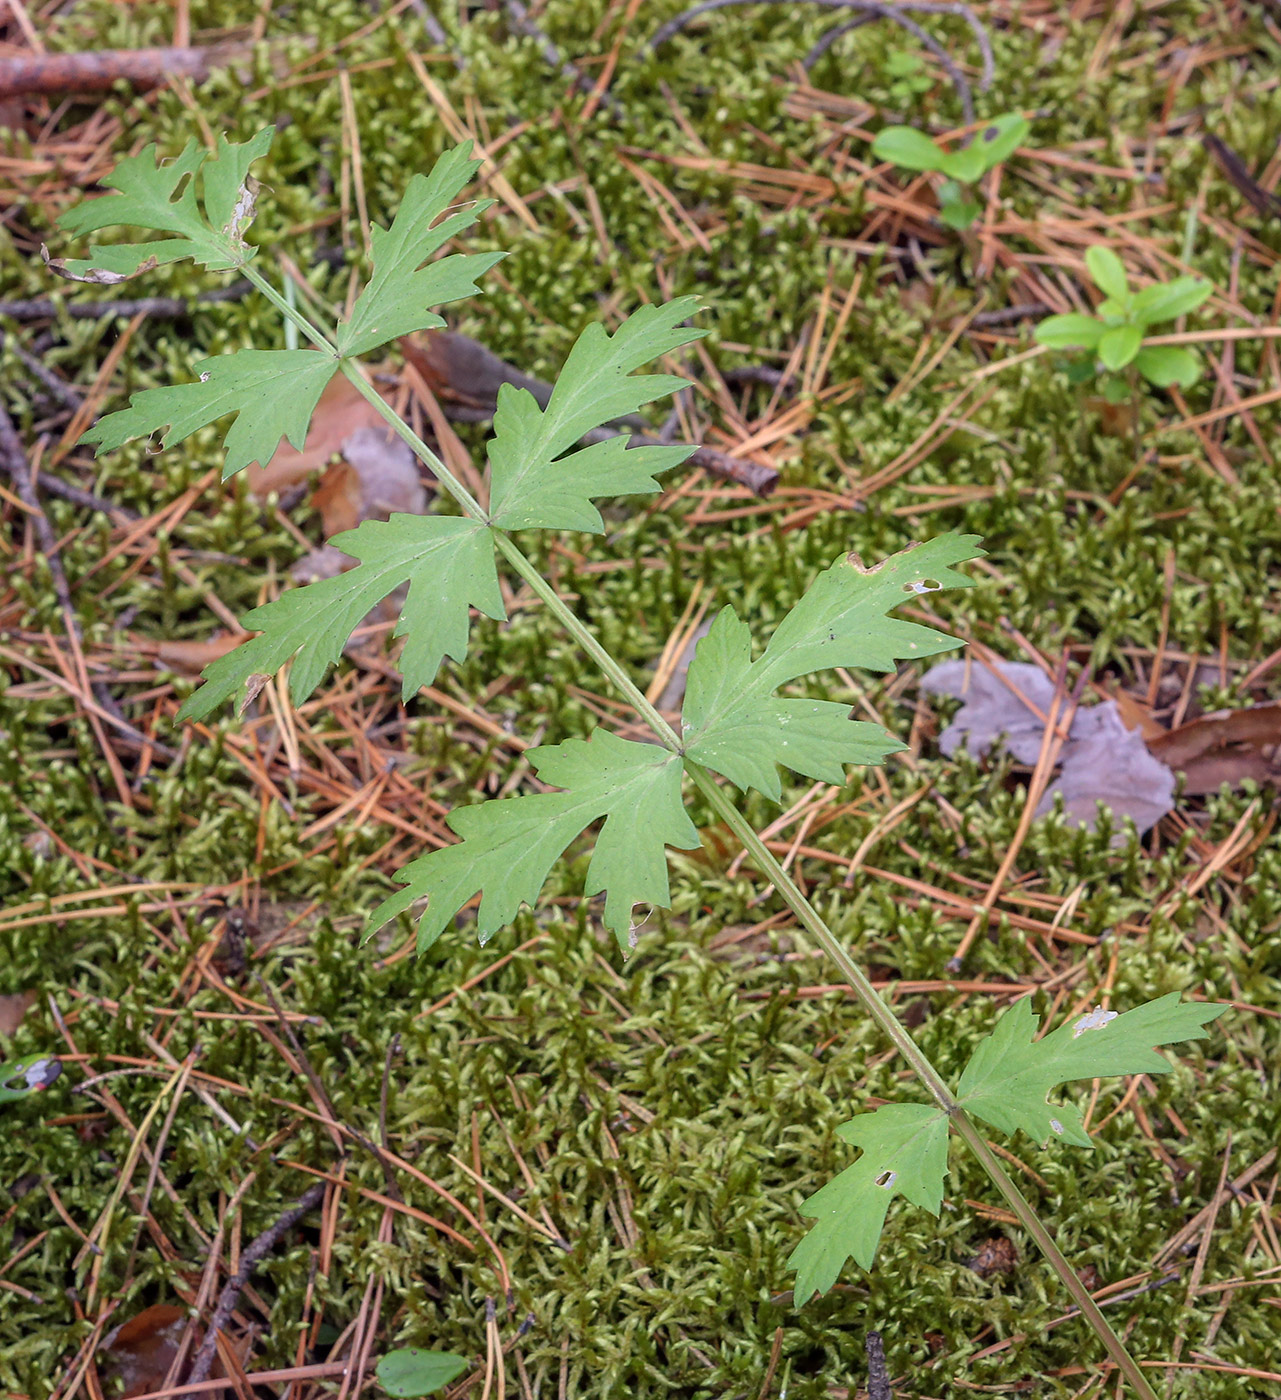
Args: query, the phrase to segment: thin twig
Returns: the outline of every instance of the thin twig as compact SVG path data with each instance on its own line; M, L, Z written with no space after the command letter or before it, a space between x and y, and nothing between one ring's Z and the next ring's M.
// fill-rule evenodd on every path
M221 1293L204 1338L195 1358L188 1385L196 1387L207 1380L215 1357L219 1333L227 1325L236 1306L241 1292L258 1264L276 1247L288 1232L324 1199L329 1183L322 1180L309 1188L292 1208L288 1210L270 1227L255 1238L243 1251L238 1269L228 1280Z
M957 0L882 0L807 0L824 8L859 12L859 18L839 24L825 35L806 57L805 65L807 69L840 37L858 25L874 19L889 20L911 33L938 58L956 88L968 124L974 121L972 93L967 78L938 42L908 17L908 13L949 15L962 18L972 31L981 54L983 65L979 88L985 92L993 82L995 67L990 38L985 27L970 6ZM654 50L702 15L720 9L749 4L793 4L795 0L703 0L661 27L649 42L648 49Z
M868 1400L893 1400L893 1394L884 1353L881 1333L871 1329L864 1340L868 1361Z

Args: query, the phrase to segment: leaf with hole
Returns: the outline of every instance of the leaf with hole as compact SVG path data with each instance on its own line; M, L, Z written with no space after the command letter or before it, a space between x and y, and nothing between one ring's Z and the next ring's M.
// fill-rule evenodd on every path
M78 204L60 216L57 223L69 234L80 235L116 225L134 226L171 234L169 238L152 242L91 247L88 260L49 260L52 269L74 280L109 283L124 280L152 267L190 257L212 271L240 267L254 255L243 236L255 213L255 186L248 176L249 165L268 152L275 128L266 128L244 144L234 144L219 136L213 156L192 140L175 160L160 163L154 144L119 163L101 183L118 192ZM203 207L196 194L197 178L202 181Z
M301 449L315 405L338 366L332 354L309 350L243 350L196 362L197 379L190 383L147 389L133 395L128 407L102 417L86 431L80 441L97 444L97 454L114 449L131 440L159 433L162 447L169 447L228 414L237 415L225 438L224 480L253 462L268 463L283 437Z

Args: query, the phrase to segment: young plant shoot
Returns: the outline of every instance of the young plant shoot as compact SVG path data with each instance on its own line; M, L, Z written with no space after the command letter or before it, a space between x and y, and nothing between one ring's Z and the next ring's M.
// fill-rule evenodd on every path
M429 947L479 891L477 930L482 942L533 904L562 852L599 821L583 893L604 894L603 919L626 956L636 944L634 907L669 905L667 851L701 844L686 804L687 785L738 838L935 1100L933 1104L894 1104L856 1118L841 1131L864 1155L804 1206L818 1221L794 1252L797 1303L831 1287L848 1257L869 1268L894 1195L938 1212L952 1130L965 1140L1027 1231L1037 1240L1136 1394L1154 1400L1150 1385L975 1125L978 1118L1005 1132L1089 1146L1078 1109L1046 1102L1053 1087L1073 1079L1168 1070L1155 1046L1198 1037L1223 1008L1168 996L1121 1014L1094 1011L1036 1042L1036 1019L1026 999L1007 1012L951 1088L728 796L724 783L781 798L780 767L822 783L843 784L846 764L878 763L902 746L878 725L850 720L848 705L779 693L802 677L846 666L885 672L954 647L954 640L893 613L921 593L971 584L957 566L980 555L975 536L943 535L869 568L847 553L832 560L758 650L749 623L726 605L693 656L679 730L673 729L512 540L510 531L605 529L594 499L658 491L656 478L688 457L690 446L629 446L624 435L581 448L584 435L682 387L683 378L636 371L698 338L692 297L638 309L611 334L592 324L577 338L545 409L526 390L503 385L494 422L488 501L477 500L370 385L355 358L410 332L444 325L435 308L471 295L497 255L435 254L473 223L484 206L457 204L478 166L467 145L446 153L427 177L414 176L390 228L372 230L372 274L345 321L323 329L299 313L257 269L244 234L255 208L249 164L268 149L269 132L241 146L221 142L211 158L190 146L174 164L158 166L154 147L121 164L111 179L117 194L89 202L62 219L76 234L123 222L165 233L160 241L92 249L89 259L53 265L71 277L112 281L185 256L247 277L316 348L240 351L198 363L191 383L142 391L85 434L102 451L157 433L167 446L228 415L225 475L270 458L282 437L301 448L315 404L332 375L343 374L432 471L464 513L366 522L331 542L359 562L348 573L290 590L244 617L255 637L205 669L206 683L183 705L182 718L205 717L249 682L292 662L289 687L296 702L311 693L370 607L408 582L398 633L405 697L432 683L445 658L466 656L472 610L503 620L500 568L520 576L654 733L649 743L605 730L529 750L529 760L548 791L467 805L449 818L459 842L422 854L399 874L404 887L373 911L368 933L417 906L419 948ZM1011 152L1027 130L1022 117L1001 118L966 151L945 155L916 132L916 147L883 132L900 162L972 181ZM396 1357L398 1394L425 1394L447 1375L454 1358Z
M1183 346L1145 344L1150 328L1194 311L1213 293L1211 283L1189 276L1150 286L1136 293L1131 291L1124 266L1116 253L1104 245L1094 245L1084 254L1087 271L1103 297L1094 315L1070 313L1051 316L1037 324L1034 335L1037 342L1053 349L1086 351L1069 364L1069 377L1079 384L1102 372L1101 389L1108 401L1119 402L1131 393L1133 376L1138 375L1156 388L1189 387L1200 377L1201 367L1195 352Z
M939 173L945 177L938 187L939 216L943 223L960 231L968 229L980 215L981 207L973 192L973 186L986 174L1007 159L1025 139L1030 128L1028 120L1016 112L996 117L971 139L969 143L949 151L916 128L908 126L885 127L874 139L871 150L874 156L910 171Z

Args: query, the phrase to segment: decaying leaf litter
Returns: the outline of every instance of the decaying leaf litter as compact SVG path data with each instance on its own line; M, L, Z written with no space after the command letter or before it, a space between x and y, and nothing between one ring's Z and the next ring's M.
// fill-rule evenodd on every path
M475 1384L582 1388L585 1366L643 1388L648 1365L694 1393L757 1392L776 1326L792 1392L866 1374L863 1295L833 1298L828 1322L808 1325L743 1291L740 1240L770 1221L773 1278L797 1233L797 1174L840 1166L778 1141L772 1097L809 1095L816 1140L849 1115L850 1095L897 1096L838 994L807 982L758 883L712 853L700 857L698 897L657 928L648 983L598 960L576 898L563 900L568 926L529 921L481 956L462 934L439 965L358 966L350 944L372 875L446 835L442 819L468 788L521 790L537 710L587 726L612 703L522 623L530 599L506 599L511 628L479 634L505 665L498 690L447 672L421 712L399 718L393 655L373 646L297 712L269 685L210 765L191 744L181 782L164 780L179 694L153 663L160 648L236 625L321 538L315 517L218 503L215 451L99 479L21 362L5 405L42 453L35 465L110 509L48 492L85 633L80 654L42 597L24 512L5 501L34 585L11 576L4 648L19 751L40 764L9 796L17 887L4 918L18 990L54 992L74 1051L43 1000L24 1019L17 1050L58 1040L71 1078L125 1069L64 1110L114 1116L60 1125L20 1107L52 1160L87 1163L14 1195L8 1225L34 1239L54 1197L86 1232L102 1211L89 1154L125 1161L137 1125L198 1042L143 1218L147 1235L120 1305L139 1311L170 1241L190 1274L176 1296L195 1302L214 1229L244 1240L268 1230L309 1187L308 1170L358 1182L358 1201L332 1187L319 1240L300 1236L242 1296L236 1334L275 1314L307 1323L304 1349L258 1334L253 1365L303 1369L403 1336L475 1356ZM513 256L574 266L565 293L619 298L632 246L663 249L652 283L665 296L713 280L724 302L684 412L689 434L773 462L782 484L767 501L696 475L676 482L644 521L681 520L672 562L624 515L605 548L554 549L545 564L644 675L698 611L692 587L746 609L785 607L839 549L876 557L950 526L984 535L992 585L940 620L1004 658L1091 670L1175 729L1205 713L1267 704L1276 641L1268 567L1276 531L1268 439L1276 360L1267 332L1271 232L1193 146L1208 123L1267 183L1267 95L1251 86L1274 41L1264 17L1229 6L1196 31L991 9L1007 109L1043 107L1061 81L1084 128L1033 132L1037 149L1005 169L978 231L978 261L925 263L915 249L955 247L931 219L931 193L868 174L862 122L902 115L873 101L887 39L871 25L847 39L867 80L849 84L847 60L791 79L811 32L744 15L711 17L660 89L632 61L645 35L637 18L551 9L536 20L575 61L619 51L607 92L638 115L635 138L591 127L532 39L510 52L501 20L476 15L464 34L491 67L463 59L479 93L450 88L452 63L415 70L381 25L342 51L380 65L341 79L321 61L296 73L322 107L290 117L342 136L310 216L339 241L357 202L388 198L442 146L441 119L493 142L520 87L530 128L498 148L504 242L527 212L542 234ZM1270 799L1265 789L1178 803L1135 861L1048 819L1019 834L1025 779L938 756L912 671L879 688L853 675L842 698L910 741L905 759L839 789L800 783L757 823L812 893L858 866L844 926L900 998L920 998L933 1053L973 1042L1015 990L1037 987L1055 1012L1165 993L1171 965L1252 1017L1208 1057L1179 1056L1202 1092L1158 1099L1140 1079L1097 1097L1105 1164L1034 1165L1093 1249L1104 1297L1137 1309L1151 1355L1180 1330L1186 1394L1267 1384L1275 1123L1227 1124L1215 1095L1257 1103L1260 1075L1275 1077L1275 916L1268 903ZM1144 462L1099 405L1066 417L1063 386L1039 360L993 369L1028 346L1005 308L1075 309L1083 248L1119 226L1133 277L1182 273L1190 223L1194 269L1219 288L1200 326L1226 326L1236 337L1202 343L1221 369L1192 396L1150 402ZM1091 1385L1059 1310L1029 1321L1037 1274L975 1294L967 1263L1000 1220L964 1180L948 1184L964 1237L953 1254L905 1223L878 1275L851 1282L909 1323L883 1329L894 1374L923 1393L1035 1373L1069 1395ZM171 364L176 339L147 317L76 340L78 322L25 320L27 344L70 372L94 413L123 404L138 347ZM188 1221L166 1191L231 1130L196 1089L233 1117L248 1091L281 1099L249 1135L294 1134L250 1186L233 1156L222 1203ZM525 371L550 376L569 345L551 300L544 323L500 291L469 331ZM391 1004L415 1039L387 1073L390 1133L431 1160L394 1162L403 1210L373 1156L346 1159L301 1108L376 1140ZM586 1274L534 1286L556 1250L446 1153L589 1255L604 1247L612 1299L583 1317ZM248 908L254 957L315 1071L315 1083L259 984L222 982L213 955L226 908ZM716 1311L691 1305L640 1340L623 1329L691 1289L674 1251L705 1251ZM191 130L190 92L148 100L148 137L180 150ZM415 115L384 137L397 169L373 175L378 85L389 81ZM483 1236L434 1190L449 1189L502 1249L469 1277L470 1249L407 1212L435 1214L475 1245ZM62 1277L36 1245L0 1281L61 1298ZM400 1261L383 1291L349 1252L390 1229ZM123 148L108 108L68 157L110 166ZM86 948L130 960L132 979L86 982L75 967ZM566 1172L588 1174L602 1225L567 1214ZM731 928L752 957L719 975L703 950ZM215 80L199 98L232 130L245 94ZM585 1100L594 1115L591 1160L564 1159ZM209 353L254 328L197 315ZM1136 1205L1120 1223L1107 1165L1116 1152ZM136 736L90 708L105 677ZM735 145L712 156L705 122L724 128L714 101L729 105ZM667 1171L686 1215L676 1233L653 1189ZM978 907L988 912L959 972L944 971ZM442 1063L442 1045L469 1040L467 1077ZM852 266L860 245L889 247L885 271ZM604 1035L563 1040L585 1004ZM1229 73L1257 106L1221 112ZM556 670L562 686L531 696L521 677ZM48 289L12 258L15 295ZM832 1098L815 1098L814 1064L832 1064ZM82 1244L64 1223L50 1246L68 1259ZM926 115L956 120L945 80ZM825 1047L795 1074L785 1046ZM24 1341L37 1305L13 1293ZM1136 108L1135 59L1153 74ZM559 1350L557 1319L585 1342ZM784 278L737 280L764 262ZM656 141L645 114L681 135ZM760 62L741 75L745 34ZM70 771L93 765L103 794ZM655 1067L656 1034L676 1055ZM28 184L23 205L57 197Z

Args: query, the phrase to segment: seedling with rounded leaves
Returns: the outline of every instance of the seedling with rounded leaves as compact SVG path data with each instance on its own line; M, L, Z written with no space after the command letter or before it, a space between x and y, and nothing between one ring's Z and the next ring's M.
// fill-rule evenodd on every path
M1128 369L1156 387L1190 387L1201 376L1200 362L1193 351L1183 346L1144 344L1149 329L1194 311L1213 293L1212 283L1186 275L1168 283L1157 283L1133 293L1120 256L1105 245L1094 245L1084 254L1087 271L1103 297L1094 314L1072 313L1051 316L1039 323L1033 335L1037 342L1053 349L1087 351L1070 366L1071 377L1078 383L1095 375L1100 367L1107 373L1102 385L1105 395L1114 401L1126 395L1125 382L1115 376Z
M395 516L335 537L333 543L359 561L348 573L288 591L244 619L259 635L206 669L206 683L183 706L182 717L204 717L249 682L292 662L291 693L300 702L317 685L368 608L409 582L400 625L405 696L431 684L445 657L465 657L473 609L503 619L499 569L515 572L586 652L654 737L651 743L597 729L526 753L545 790L464 806L448 819L459 841L425 853L400 873L404 887L373 912L366 933L416 906L420 949L433 943L478 893L477 932L483 941L536 901L555 861L599 821L583 893L606 895L601 916L626 956L637 942L633 908L669 904L667 851L701 844L686 801L692 785L716 822L732 830L775 890L847 979L859 1000L934 1099L934 1105L897 1105L856 1120L845 1136L865 1147L865 1159L810 1201L821 1222L797 1250L798 1298L830 1286L848 1254L869 1265L893 1193L937 1210L950 1123L1053 1264L1114 1360L1143 1400L1156 1400L1147 1380L969 1117L967 1107L999 1127L1042 1125L1046 1090L1067 1077L1165 1069L1152 1045L1195 1035L1219 1010L1166 998L1118 1019L1105 1042L1111 1053L1084 1060L1051 1038L1034 1046L1017 1006L976 1053L954 1092L718 782L781 798L780 766L823 782L842 783L846 764L879 762L902 746L878 726L850 720L848 705L781 692L815 673L848 666L886 672L956 645L949 637L892 614L919 594L972 583L957 567L981 554L974 536L943 535L870 568L844 552L822 571L758 652L748 623L726 606L694 654L680 729L673 728L509 536L520 529L604 530L596 498L658 491L657 479L694 450L685 446L629 447L623 436L581 447L584 436L683 386L680 376L637 372L703 334L685 324L697 309L693 297L638 309L610 334L593 324L579 336L545 408L525 390L503 385L495 415L488 499L478 501L369 384L354 357L412 330L441 324L435 307L469 294L495 257L454 254L427 261L478 216L457 200L478 167L466 146L446 154L428 177L414 176L391 227L372 233L373 276L343 322L322 328L303 316L255 266L242 234L253 211L247 164L270 142L262 133L244 147L221 143L215 162L186 151L180 159L186 192L169 213L177 179L147 151L114 178L120 192L63 219L76 232L124 221L176 232L180 239L99 250L68 273L121 275L185 255L239 270L316 347L311 350L243 351L204 362L191 384L143 391L89 430L100 450L161 431L169 444L230 413L239 415L227 436L227 474L270 456L283 435L300 447L316 401L331 375L342 373L451 494L463 515ZM975 152L946 154L947 168L970 180L1014 149L1026 125L1011 117ZM385 1387L414 1385L413 1366L393 1352L379 1369ZM1066 1106L1056 1112L1066 1140L1080 1141L1079 1119ZM244 175L239 195L226 187L230 170ZM217 223L231 207L234 237ZM204 211L191 190L201 180Z
M1021 114L1011 113L995 118L963 146L948 151L915 127L891 126L879 132L872 144L872 154L879 159L889 161L907 170L938 173L946 177L939 186L940 220L958 230L968 229L981 213L981 207L972 192L972 187L988 172L1010 157L1027 136L1031 124Z

